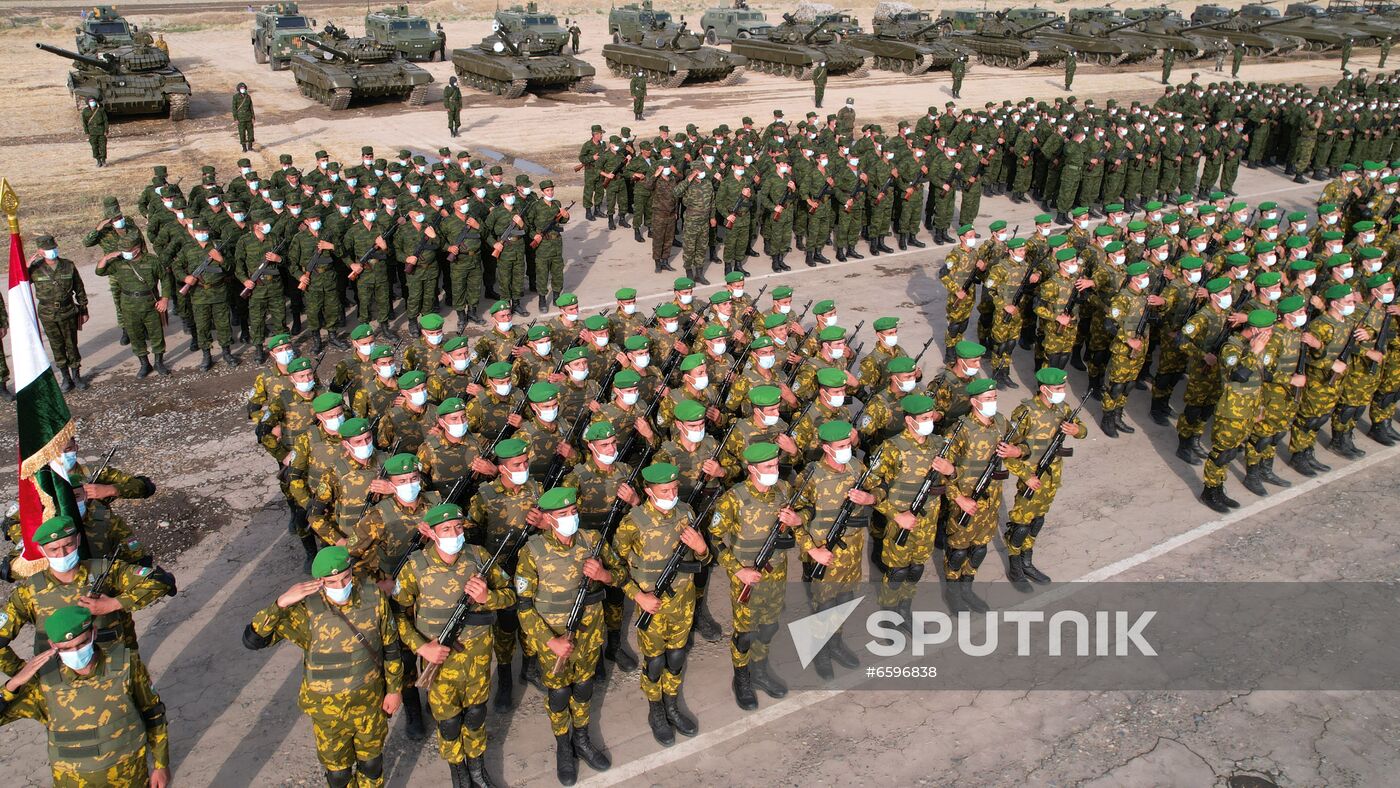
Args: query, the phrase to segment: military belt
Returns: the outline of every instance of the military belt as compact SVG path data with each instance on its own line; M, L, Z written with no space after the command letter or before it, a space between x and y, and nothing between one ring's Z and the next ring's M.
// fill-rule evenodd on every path
M151 297L155 294L153 290L134 291L122 290L121 292L124 297L135 298L142 298Z

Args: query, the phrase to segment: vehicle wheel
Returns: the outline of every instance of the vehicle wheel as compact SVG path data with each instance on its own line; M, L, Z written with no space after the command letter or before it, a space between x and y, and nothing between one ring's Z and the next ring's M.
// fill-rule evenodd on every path
M268 63L268 56L266 50L254 44L254 48L255 62L261 65Z
M711 45L717 44L717 35L712 27L705 32L705 40L706 44Z
M736 37L739 39L747 39L751 38L751 34L747 31L739 31Z

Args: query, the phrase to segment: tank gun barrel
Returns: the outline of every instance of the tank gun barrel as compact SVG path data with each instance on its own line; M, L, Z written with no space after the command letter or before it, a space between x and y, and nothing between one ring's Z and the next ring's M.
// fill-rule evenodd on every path
M1026 27L1021 27L1016 31L1016 35L1022 36L1045 27L1047 27L1060 21L1058 17L1046 19Z
M1193 24L1181 28L1178 32L1183 33L1196 30L1214 28L1229 22L1232 19L1230 18L1216 20Z
M351 60L352 58L349 53L326 44L318 39L310 37L306 37L301 41L314 48L326 52L337 58L345 60Z
M809 43L820 33L826 29L827 25L831 23L832 19L827 19L816 25L803 36L804 43Z
M36 48L85 65L111 72L116 70L116 64L108 60L81 54L57 47L42 43L35 43Z
M1108 27L1102 31L1102 35L1108 35L1118 31L1144 24L1147 20L1141 19L1133 19Z
M1253 25L1253 29L1258 29L1275 25L1290 21L1294 21L1294 17L1284 17L1275 19L1271 19L1260 22Z

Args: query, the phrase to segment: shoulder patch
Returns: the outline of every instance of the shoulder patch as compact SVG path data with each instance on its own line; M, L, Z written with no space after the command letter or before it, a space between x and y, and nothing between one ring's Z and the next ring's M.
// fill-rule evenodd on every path
M710 527L711 530L715 529L721 522L722 518L721 514L717 509L712 516L709 528Z
M1183 325L1182 332L1185 334L1193 334L1195 331L1195 325L1189 322Z
M3 627L8 624L9 620L10 620L8 614L0 611L0 627Z
M1238 361L1238 355L1229 355L1224 358L1224 363L1228 366L1234 366Z
M1272 357L1270 354L1264 354L1262 358L1262 364L1267 365L1271 363Z
M149 567L143 567L139 568L137 572L139 576L144 577L149 576L153 570Z
M394 585L391 596L397 597L401 592L401 586L400 582L396 578Z
M1111 316L1114 318L1118 318L1121 314L1121 310L1117 307L1113 307L1111 310Z
M528 580L523 576L517 575L514 580L515 589L517 593L524 593L528 586Z

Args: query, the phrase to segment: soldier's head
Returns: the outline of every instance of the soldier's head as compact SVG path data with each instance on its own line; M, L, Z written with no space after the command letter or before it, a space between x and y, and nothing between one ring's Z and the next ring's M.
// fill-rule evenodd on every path
M289 380L298 394L307 399L313 398L316 385L315 374L311 360L304 357L290 359L286 366Z
M421 482L420 467L416 456L410 453L399 453L385 460L383 467L388 481L394 486L396 499L405 504L413 504L418 498L421 491Z
M1022 238L1010 238L1006 243L1006 248L1009 259L1017 263L1022 263L1026 260L1027 254L1026 241Z
M1249 311L1244 327L1241 332L1244 339L1252 344L1257 341L1261 344L1267 343L1273 332L1273 327L1277 321L1279 315L1272 309L1260 308Z
M958 227L957 231L958 241L960 245L967 249L974 249L978 246L980 241L972 224L968 223Z
M766 490L776 484L779 479L779 449L777 445L767 442L756 442L749 445L744 451L743 456L749 481L761 490Z
M627 287L616 290L615 295L617 310L623 314L630 316L635 314L637 309L636 301L637 293L635 288Z
M43 522L32 537L35 544L39 546L44 555L49 560L49 569L58 574L65 574L72 571L76 568L79 556L78 552L79 534L76 521L68 515L58 515Z
M981 371L981 361L987 350L984 345L970 340L961 340L955 344L954 349L955 363L954 361L955 371L962 377L976 377Z
M599 467L608 467L614 464L618 458L618 443L616 431L612 423L606 420L600 420L589 424L584 433L584 439L591 458Z
M816 303L813 308L813 313L815 317L818 329L838 325L839 319L834 300L826 299Z
M423 520L418 529L421 534L432 542L442 558L451 561L465 547L464 513L459 505L451 503L443 503L429 509L425 514Z
M581 338L588 342L595 352L599 352L608 346L610 339L609 329L610 324L606 317L599 315L592 315L584 320L584 326L580 333Z
M449 77L449 85L455 87L457 86L458 82L456 75Z
M691 353L683 358L680 364L683 380L685 385L695 391L703 391L709 386L710 382L704 355L699 353Z
M414 409L421 409L425 407L427 400L427 374L421 370L411 370L399 376L397 380L398 389L403 393L406 403Z
M706 326L701 336L704 343L704 352L712 357L721 358L728 350L728 337L724 328L716 323Z
M459 336L445 341L442 346L441 362L443 366L449 367L454 374L464 374L477 357L467 338Z
M966 387L965 392L969 400L974 416L984 422L990 421L996 414L998 409L996 383L988 378L980 378L970 382Z
M352 563L348 550L341 546L329 546L319 551L313 560L311 569L313 578L320 581L321 589L328 600L337 605L344 605L349 602L355 584L352 572Z
M396 380L398 367L392 346L386 345L374 345L371 349L368 359L379 379L390 386L397 386Z
M917 386L918 372L914 360L906 356L901 356L890 360L885 370L889 376L889 389L892 394L897 397L913 392Z
M881 317L874 321L873 327L879 340L886 348L893 349L897 347L899 343L898 336L898 318L894 317Z
M844 466L852 460L855 430L850 422L842 420L832 420L824 423L818 428L818 437L821 443L821 450L824 457L829 464L835 467Z
M837 362L844 358L847 352L846 329L839 326L828 326L818 331L817 337L820 353L823 358Z
M899 405L902 411L906 429L915 435L926 436L931 435L934 430L935 424L934 416L935 404L931 397L921 394L910 394L899 400Z
M535 325L530 328L527 334L527 341L532 351L540 358L548 358L553 348L552 333L548 327L543 325Z
M531 385L527 391L530 407L535 417L542 423L549 424L557 421L559 409L558 387L552 383L538 382Z
M85 608L78 606L68 606L57 609L44 620L43 624L46 636L57 652L63 664L73 670L87 672L94 655L93 614Z
M347 456L351 457L360 463L367 463L374 453L373 435L368 420L363 418L353 418L345 421L341 424L338 431L341 438L342 447Z
M1048 405L1057 405L1064 402L1067 393L1066 372L1062 369L1051 367L1046 367L1037 371L1035 377L1038 384L1038 393L1044 403Z
M688 305L692 303L694 299L694 281L688 277L679 277L673 281L673 296L675 301L682 305Z
M1151 265L1145 261L1137 261L1127 266L1125 270L1130 288L1137 293L1145 292L1150 284L1151 278Z
M703 441L705 437L705 407L694 400L686 399L677 403L673 411L674 419L677 426L677 434L685 441L691 444L697 444Z
M710 309L718 320L724 325L728 324L733 314L734 306L732 302L731 294L729 290L721 290L711 294L709 299Z
M510 302L507 300L498 300L489 308L489 313L494 326L498 331L504 334L509 332L513 326L513 316Z
M315 418L327 435L338 435L340 426L345 422L343 397L339 394L332 392L327 392L317 395L312 401L312 407Z
M840 408L846 403L848 387L850 382L849 373L842 369L834 367L824 367L818 370L816 377L819 396L822 402L832 408Z
M787 316L783 314L769 312L763 319L763 327L766 335L770 337L776 346L785 347L789 340L789 330Z
M559 537L567 540L575 535L579 526L579 511L576 504L577 492L574 488L557 487L543 493L538 500L537 507L541 514L542 527L550 529Z

